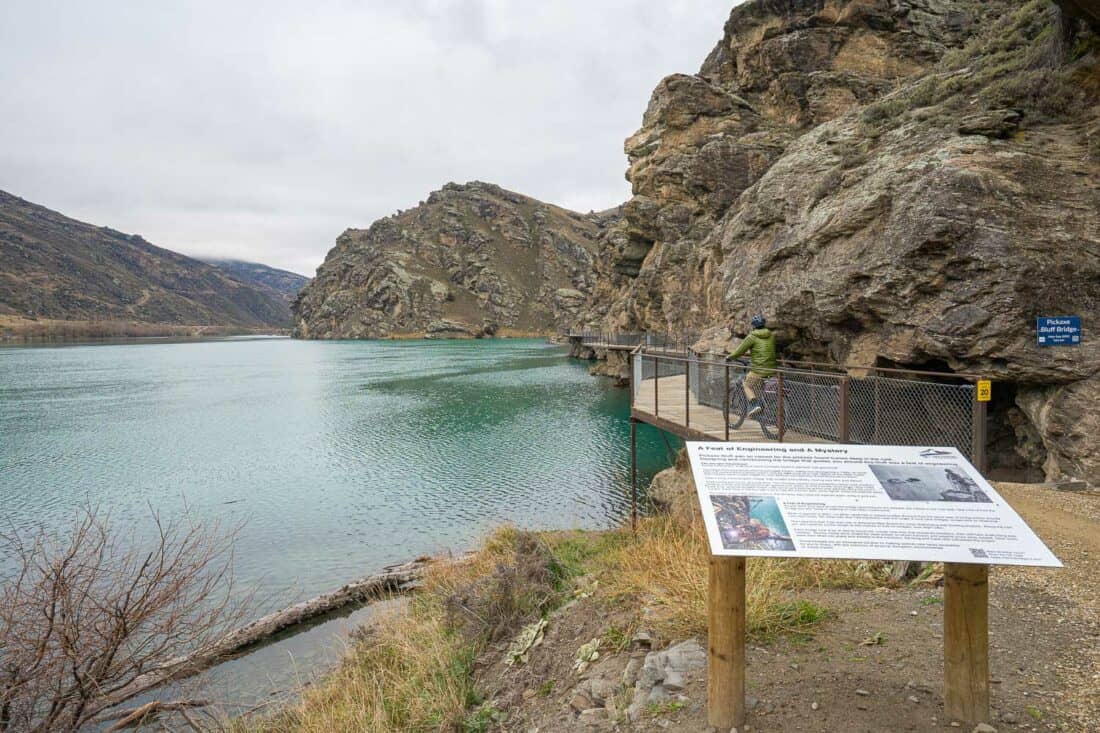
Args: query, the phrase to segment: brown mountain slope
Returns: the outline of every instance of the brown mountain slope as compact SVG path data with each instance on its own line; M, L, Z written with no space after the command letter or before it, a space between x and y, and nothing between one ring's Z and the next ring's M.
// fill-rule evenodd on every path
M289 306L275 290L248 285L205 263L149 244L143 238L84 223L0 191L0 315L54 321L134 321L144 324L235 327L249 329L289 326Z
M303 287L309 282L310 278L297 273L268 266L264 264L231 259L204 257L202 261L224 271L238 281L264 289L271 289L279 292L288 303L293 302Z
M312 282L302 292L295 306L295 335L304 338L376 338L399 335L477 336L498 333L546 333L567 328L593 284L593 255L601 217L580 215L485 183L473 182L463 185L450 183L413 209L377 221L367 230L350 229L341 235Z

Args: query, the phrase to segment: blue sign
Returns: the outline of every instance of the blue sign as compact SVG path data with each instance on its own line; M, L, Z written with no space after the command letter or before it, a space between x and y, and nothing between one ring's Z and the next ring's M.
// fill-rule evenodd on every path
M1065 316L1063 317L1038 317L1037 322L1037 342L1039 346L1077 345L1081 343L1081 318L1077 316Z

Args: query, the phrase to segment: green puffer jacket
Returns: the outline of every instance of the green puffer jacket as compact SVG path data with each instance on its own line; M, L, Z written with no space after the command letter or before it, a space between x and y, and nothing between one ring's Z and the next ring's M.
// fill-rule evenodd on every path
M742 342L735 351L730 353L730 358L738 358L750 351L751 371L763 377L773 376L777 366L777 348L774 334L769 328L754 329Z

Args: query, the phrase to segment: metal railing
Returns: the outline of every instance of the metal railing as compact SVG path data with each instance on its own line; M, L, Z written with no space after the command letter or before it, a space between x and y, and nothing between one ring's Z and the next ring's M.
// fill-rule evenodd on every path
M645 334L641 332L584 331L570 332L568 338L578 340L583 346L596 347L616 346L634 348L643 342Z
M669 333L645 332L585 331L570 331L567 338L580 341L583 346L596 347L635 347L641 345L650 350L683 354L690 353L692 345L698 340L698 336L690 333L675 334Z
M699 335L691 333L646 332L644 346L647 351L658 351L666 353L678 353L686 356L692 353L691 348L699 339Z
M708 438L730 440L732 423L751 427L758 423L764 438L832 441L838 443L955 446L982 470L985 459L986 424L985 403L976 401L976 376L866 367L848 367L790 362L777 369L760 388L763 409L757 419L737 420L747 410L742 383L750 371L747 365L704 356L661 353L642 347L632 353L631 407L695 435L706 434Z

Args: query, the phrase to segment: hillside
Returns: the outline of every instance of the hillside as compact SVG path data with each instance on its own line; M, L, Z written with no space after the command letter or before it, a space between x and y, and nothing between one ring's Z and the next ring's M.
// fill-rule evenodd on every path
M1088 337L1080 347L1053 349L1036 346L1036 316L1079 315L1092 324L1100 314L1100 38L1085 22L1047 1L926 0L839 2L757 0L734 7L719 42L695 75L676 74L659 82L638 131L625 142L634 196L622 207L623 219L602 237L599 280L589 305L587 323L599 328L704 333L703 347L718 349L745 334L749 315L762 311L778 327L783 351L789 357L989 375L996 383L990 421L993 467L1100 480L1100 341ZM1085 16L1098 4L1077 0L1060 4Z
M226 272L236 280L252 286L274 290L280 293L288 303L293 302L302 288L311 280L307 276L257 263L231 259L209 258L201 258L202 261Z
M580 215L485 183L473 182L463 185L449 183L415 208L375 222L368 230L350 229L343 233L295 305L295 335L302 338L375 338L406 335L457 337L555 332L569 328L594 283L593 258L602 217Z
M57 322L127 322L145 325L260 329L289 326L289 308L283 297L272 289L250 286L205 263L150 244L140 237L80 222L0 190L0 318L54 324L50 328L63 328Z

